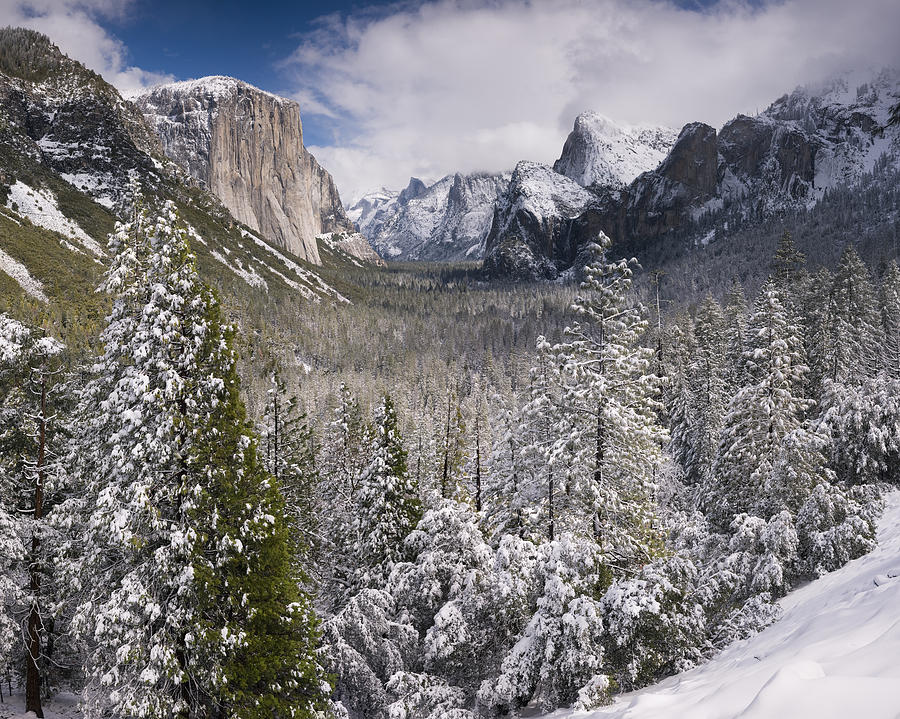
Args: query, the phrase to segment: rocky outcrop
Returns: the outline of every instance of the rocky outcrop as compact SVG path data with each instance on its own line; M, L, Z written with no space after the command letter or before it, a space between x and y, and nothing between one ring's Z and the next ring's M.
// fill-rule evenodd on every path
M429 187L415 177L401 193L383 190L364 197L351 208L348 214L357 221L360 231L384 258L397 261L456 261L481 259L497 200L509 183L509 175L480 173L464 174L447 175Z
M633 126L621 125L598 113L586 112L577 117L572 131L566 140L560 157L555 163L552 169L586 187L595 186L602 188L619 189L628 185L641 173L656 169L664 159L676 140L677 132L670 128L654 126Z
M864 84L855 86L846 79L837 79L818 89L802 88L781 98L756 117L738 115L719 131L702 123L686 124L663 161L656 168L639 175L625 187L588 181L588 135L613 132L598 121L592 131L587 120L578 121L555 168L588 184L594 198L579 216L563 219L565 212L541 226L523 216L514 222L502 222L492 228L485 268L498 273L548 276L565 269L579 257L579 244L592 239L590 233L599 227L615 241L626 245L628 253L638 253L651 242L670 241L702 245L738 226L757 222L781 212L813 206L829 188L855 184L880 163L900 167L900 128L886 126L890 110L900 92L900 74L886 69Z
M517 165L507 189L498 202L487 238L484 268L489 275L522 278L555 278L561 270L571 266L584 246L598 234L602 220L598 198L572 180L539 163L523 161Z
M358 232L348 233L347 232L321 234L317 239L330 250L346 255L355 260L378 266L385 266L385 262L372 247L366 238Z
M320 263L315 237L319 234L336 231L352 231L352 224L346 216L333 180L304 146L299 106L294 102L262 91L232 78L212 77L160 86L134 100L159 137L166 155L207 186L239 220L270 241L303 259L316 264Z

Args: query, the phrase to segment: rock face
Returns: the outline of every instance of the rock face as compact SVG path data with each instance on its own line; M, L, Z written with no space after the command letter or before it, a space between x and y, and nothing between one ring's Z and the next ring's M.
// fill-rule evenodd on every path
M597 112L585 112L577 117L572 131L566 140L560 157L555 163L552 169L586 187L594 185L604 188L620 189L631 183L641 173L656 169L676 142L677 132L671 128L652 126L630 126L620 125Z
M399 193L383 190L365 196L350 209L349 216L357 222L360 230L381 256L389 260L454 261L481 259L497 200L509 182L509 175L477 173L467 175L457 174L447 176L428 187L418 178L411 178L409 185Z
M591 148L601 144L588 138L608 132L602 122L579 121L554 168L587 185L594 198L578 216L570 216L564 223L566 241L560 242L560 219L548 222L541 227L526 220L506 222L507 209L499 210L488 242L485 267L492 272L548 276L568 268L579 257L579 244L591 240L590 232L599 227L617 242L626 243L631 254L650 242L671 241L705 244L718 233L764 219L784 211L813 206L832 187L857 184L880 163L900 168L900 127L886 127L891 107L900 95L900 74L895 70L884 70L860 85L840 77L819 88L800 88L778 100L757 117L738 115L719 131L702 123L686 124L661 164L619 187L608 167L589 159ZM607 184L593 180L595 167Z
M507 189L498 202L486 241L485 271L494 276L510 276L518 278L555 278L562 267L571 266L590 237L596 237L600 219L598 198L574 181L539 163L524 161L517 165Z
M166 155L207 186L239 220L272 242L301 258L316 264L320 263L315 237L325 232L352 231L352 226L343 209L337 189L331 177L304 147L299 107L295 102L267 93L240 81L223 77L209 78L160 86L134 100L159 137Z

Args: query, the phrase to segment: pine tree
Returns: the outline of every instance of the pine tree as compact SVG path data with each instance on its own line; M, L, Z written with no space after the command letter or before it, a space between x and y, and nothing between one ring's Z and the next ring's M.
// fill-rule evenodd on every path
M703 504L717 522L726 528L735 514L750 513L767 519L787 505L795 511L816 482L822 461L816 450L820 444L804 429L803 418L811 403L803 398L804 376L807 370L803 360L802 338L796 325L792 324L774 283L770 281L760 291L749 326L748 347L744 355L748 384L738 392L729 405L711 481L704 489Z
M0 404L3 408L0 424L0 470L6 478L4 493L10 503L6 510L9 529L19 535L8 540L22 552L10 550L10 554L19 555L25 585L11 595L19 594L19 605L11 604L12 614L19 614L24 642L23 672L25 676L25 709L43 717L41 695L48 690L48 676L59 663L52 655L56 639L53 611L56 604L53 588L52 548L47 541L51 533L47 516L57 501L63 467L60 460L66 449L67 438L64 414L68 410L69 388L62 363L64 345L37 329L29 328L5 316L0 316L0 343L7 346L0 354L8 356L0 368Z
M390 395L385 395L375 414L375 436L372 448L372 459L360 477L355 498L354 532L356 539L355 550L358 566L355 582L351 587L351 593L363 587L383 588L393 566L403 558L403 540L414 528L421 517L422 511L416 488L407 468L407 456L398 427L398 419Z
M569 421L570 432L557 438L553 460L572 467L571 484L575 499L580 505L577 528L590 533L616 561L646 562L652 554L654 513L651 501L655 470L660 461L665 432L657 422L659 379L649 372L654 350L639 345L647 326L642 305L629 305L632 280L631 263L626 260L610 263L605 258L611 242L603 233L593 247L596 260L585 269L586 278L573 307L579 318L573 327L567 328L568 342L558 345L556 352L562 378L561 401Z
M262 469L240 399L232 331L224 325L216 298L199 280L185 232L170 202L154 221L142 210L110 238L113 260L102 287L114 296L113 308L102 337L105 349L81 398L81 443L73 460L77 474L65 509L74 532L68 548L69 583L81 599L72 624L88 643L86 709L89 717L111 712L136 717L175 716L189 718L213 715L252 717L279 715L311 716L321 705L322 676L314 652L316 623L308 602L298 592L277 482Z
M883 277L880 292L880 302L883 336L881 367L888 377L894 380L900 379L900 267L895 260L891 260Z
M743 385L746 378L744 374L745 365L743 359L745 348L747 328L747 305L743 290L739 283L733 284L726 297L723 314L725 318L725 392L732 397Z
M308 567L310 559L318 554L321 534L316 499L320 479L318 470L317 451L315 438L299 399L295 394L288 396L283 382L277 373L272 376L261 434L264 466L267 472L275 477L284 499L297 561Z
M724 359L726 346L725 327L725 318L718 304L711 296L707 296L698 311L694 327L697 349L691 363L692 394L693 400L691 412L694 425L693 438L693 460L687 478L697 483L705 481L708 476L715 458L719 435L728 399Z
M827 369L826 379L838 383L853 383L874 375L881 352L881 319L878 315L878 306L867 268L852 246L848 246L841 258L834 275L830 299L830 325L826 347Z

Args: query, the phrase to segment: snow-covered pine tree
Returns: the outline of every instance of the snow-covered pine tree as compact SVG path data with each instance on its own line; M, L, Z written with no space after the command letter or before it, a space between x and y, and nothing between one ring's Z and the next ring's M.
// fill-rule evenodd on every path
M521 410L516 405L516 397L496 394L491 399L491 424L493 428L493 438L489 460L485 490L485 525L487 533L492 542L499 542L502 537L511 534L519 537L525 529L525 512L527 504L525 496L525 463L521 453L525 445L521 421Z
M853 384L875 374L881 354L882 333L877 298L871 282L868 269L852 246L848 246L842 255L834 276L830 298L830 326L826 348L827 368L826 380L836 383Z
M65 554L70 586L80 601L72 624L87 644L85 709L88 716L123 714L132 717L259 717L277 715L311 716L321 705L323 678L314 654L316 624L307 600L300 595L290 564L290 550L277 483L261 467L240 399L231 330L224 326L217 301L199 279L184 229L171 202L153 219L142 209L110 237L112 261L102 287L115 298L102 339L105 348L80 399L80 442L73 458L72 496L62 509L72 530Z
M712 479L703 490L702 505L715 521L727 529L734 514L749 513L767 519L786 506L795 512L823 474L820 441L804 427L803 419L811 403L803 398L804 378L807 369L804 362L802 337L799 328L791 322L774 283L770 281L760 290L749 326L745 364L747 383L730 402L725 419Z
M723 311L725 319L725 392L732 397L743 385L746 378L744 374L745 366L743 356L744 356L747 328L748 312L747 305L743 289L739 283L735 282L729 290L726 296Z
M513 504L521 508L525 534L535 541L546 539L553 540L570 519L567 515L571 511L566 490L570 485L569 473L572 469L564 463L565 455L558 455L554 450L558 437L567 431L568 421L561 407L559 367L555 364L556 358L551 346L541 335L537 340L537 364L532 370L527 403L520 409L518 426L520 449L521 473L516 488L518 496L511 499Z
M283 381L276 371L272 376L261 433L262 453L266 471L274 476L284 499L297 560L310 570L310 559L318 555L321 534L319 524L319 513L316 509L316 499L319 482L316 442L300 400L296 394L288 395Z
M376 410L374 423L375 433L371 449L371 460L361 474L357 484L353 522L355 540L354 553L357 563L356 575L350 587L348 597L363 587L383 588L394 565L403 558L403 540L415 527L422 515L422 509L415 484L408 471L406 453L398 427L398 419L390 395L385 395Z
M359 569L354 551L356 536L354 527L356 511L355 505L359 479L368 465L372 431L365 420L359 402L346 385L341 383L332 421L326 425L322 434L323 442L319 453L320 479L316 500L316 511L320 524L320 539L312 562L318 568L319 598L330 610L336 612L348 598L354 574Z
M882 278L879 296L881 313L883 337L881 364L882 371L889 377L894 380L900 379L900 267L895 260L891 260Z
M8 395L20 386L21 368L31 333L25 325L0 312L0 416L0 457L2 464L0 475L0 676L9 676L15 662L22 654L22 632L20 626L22 610L26 605L27 568L25 562L27 547L23 525L26 520L21 516L19 502L24 488L19 485L17 473L11 471L15 463L10 461L15 455L15 448L19 441L20 415L8 400Z
M699 484L706 480L714 462L720 432L725 411L729 398L726 387L725 367L726 331L725 318L720 307L713 297L708 295L698 309L694 324L694 336L696 340L696 353L690 364L693 401L691 411L693 426L693 459L690 469L686 468L687 481Z
M647 326L642 305L631 303L632 263L627 260L609 263L606 258L611 242L602 232L592 250L596 258L585 270L586 278L572 308L580 319L565 331L570 340L555 347L556 364L561 368L561 404L568 421L569 433L556 438L553 461L572 468L569 478L574 503L580 505L571 527L574 531L587 532L599 542L610 561L617 565L647 562L652 555L655 541L653 496L654 474L661 459L661 448L667 434L658 422L660 380L649 371L654 351L639 344Z
M23 584L20 606L13 608L19 615L23 644L14 655L22 658L26 709L42 717L41 699L55 678L48 675L64 663L50 655L59 642L53 631L58 628L53 615L56 604L53 585L53 547L46 541L53 534L46 518L59 498L60 479L63 469L60 459L67 451L67 429L64 416L70 408L71 392L62 362L64 347L59 341L34 328L28 328L5 316L0 316L0 342L7 345L6 361L0 360L0 471L5 476L7 487L2 489L11 509L18 513L18 541L24 549L20 580Z

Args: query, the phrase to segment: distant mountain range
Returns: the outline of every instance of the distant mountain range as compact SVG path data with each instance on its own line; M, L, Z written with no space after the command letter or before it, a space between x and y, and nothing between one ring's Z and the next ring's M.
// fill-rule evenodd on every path
M483 175L449 176L428 188L416 179L401 194L384 190L361 199L348 213L371 243L388 259L482 259L488 273L504 277L553 278L579 264L583 248L601 230L635 251L669 237L688 244L707 244L739 227L787 212L812 208L832 189L854 187L879 167L900 167L900 129L887 126L891 108L900 100L900 72L886 68L860 83L843 76L820 86L800 88L780 98L757 117L739 115L718 130L703 123L688 123L680 132L658 127L623 127L592 111L579 116L553 168L523 161L510 174L494 175L494 196ZM454 242L454 219L470 216L479 220L468 224L463 242ZM449 187L464 187L477 182L478 192L456 193L451 207Z

